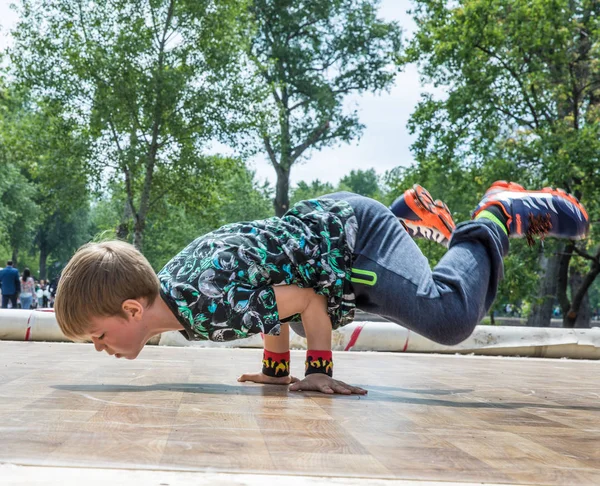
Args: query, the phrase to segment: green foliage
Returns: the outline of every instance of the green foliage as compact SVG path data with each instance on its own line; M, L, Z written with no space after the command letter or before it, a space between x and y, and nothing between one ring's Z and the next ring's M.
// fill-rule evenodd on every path
M331 183L322 183L320 180L316 179L309 184L304 181L300 181L295 188L292 189L291 196L291 205L295 204L300 201L304 200L313 199L322 195L334 192L336 190Z
M345 190L376 199L380 199L381 195L380 184L379 179L374 169L372 168L367 170L353 170L347 175L340 180L339 189L341 190Z
M342 177L336 186L328 182L324 183L317 179L309 183L300 180L292 190L291 195L291 201L292 205L302 200L311 199L330 193L341 191L347 191L373 198L382 201L388 199L387 189L376 172L374 168L366 170L353 170L346 176Z
M141 249L147 217L153 205L164 196L165 187L177 193L204 169L209 173L205 182L195 187L194 194L199 201L211 191L215 168L210 166L211 159L200 156L202 144L237 126L230 114L241 107L246 83L242 54L247 35L244 25L246 4L239 0L179 2L172 0L131 0L76 2L69 0L21 0L21 20L13 34L15 45L11 55L16 76L35 91L60 102L69 109L72 118L88 128L94 139L91 171L100 185L109 180L123 183L125 191L124 205L133 219L134 243Z
M220 200L215 212L220 216L215 226L240 221L248 221L267 218L273 216L272 194L272 190L267 180L260 184L255 179L255 173L250 171L241 164L234 169L234 171L224 181L223 187L220 191Z
M600 68L597 58L600 35L600 21L594 10L594 1L539 0L535 2L465 0L456 5L437 0L417 2L415 14L419 27L405 59L420 62L425 79L447 87L448 97L442 101L427 97L422 100L411 120L411 129L419 135L414 147L418 160L436 159L442 171L455 160L468 167L492 167L481 175L517 177L527 183L556 185L583 194L585 179L597 186L600 140L598 80ZM485 179L484 186L493 181Z
M20 248L30 249L39 213L39 209L33 198L36 193L34 185L27 178L21 169L19 158L14 152L20 148L20 143L16 143L15 136L22 114L22 100L19 94L0 84L0 244L10 247L13 253Z
M44 218L43 223L38 231L37 242L40 249L40 278L52 279L57 276L79 246L90 240L89 205L87 203L81 207L73 210L66 215L60 210L53 211ZM44 253L48 258L47 262L42 260Z
M87 237L87 221L85 209L88 201L87 174L87 138L75 121L65 116L63 106L57 102L32 99L29 93L12 87L5 92L0 104L3 114L0 124L0 142L4 164L6 189L2 194L2 202L11 209L3 218L9 237L6 243L11 248L14 259L24 251L40 251L39 269L41 278L45 278L47 258L59 258L74 251Z
M34 236L40 208L34 203L35 188L20 172L15 165L6 161L0 163L0 243L12 249L30 249Z
M196 238L227 223L266 218L272 216L272 206L270 198L270 189L264 185L260 186L254 179L254 174L241 165L235 165L230 171L222 173L221 189L213 193L215 197L204 206L192 207L175 204L168 198L162 201L149 218L148 238L145 255L157 271L170 259Z
M492 311L497 310L503 310L503 307L508 303L514 306L522 307L523 302L532 302L536 299L537 284L539 277L538 253L537 248L528 247L525 240L511 240L510 253L504 260L504 271L505 277L500 284L495 302Z

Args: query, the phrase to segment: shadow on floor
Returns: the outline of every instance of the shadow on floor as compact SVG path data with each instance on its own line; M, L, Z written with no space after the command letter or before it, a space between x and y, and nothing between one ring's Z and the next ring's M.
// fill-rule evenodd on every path
M289 392L286 387L274 385L246 385L216 384L164 383L166 384L140 385L103 384L97 385L55 385L51 387L57 390L79 393L128 393L158 391L168 391L186 393L198 393L210 395L236 395L286 397L293 399L312 397L328 398L333 400L346 399L390 402L439 407L482 409L518 409L522 408L578 410L596 412L600 412L600 406L586 406L551 404L546 403L494 402L471 395L472 390L440 389L405 389L394 387L357 385L370 391L367 396L352 395L328 395L315 392ZM411 396L416 394L421 395L444 395L457 397L454 401L435 398L426 398Z

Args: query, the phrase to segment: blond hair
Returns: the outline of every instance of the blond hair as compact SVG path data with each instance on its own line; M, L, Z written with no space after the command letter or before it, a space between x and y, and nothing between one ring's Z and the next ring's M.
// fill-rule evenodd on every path
M97 243L89 243L81 247L75 254L64 269L59 280L54 306L56 318L63 333L70 339L79 340L87 336L90 326L90 319L96 317L126 316L122 308L122 303L128 299L146 298L151 306L159 292L160 285L157 276L147 260L135 247L125 242L116 240Z

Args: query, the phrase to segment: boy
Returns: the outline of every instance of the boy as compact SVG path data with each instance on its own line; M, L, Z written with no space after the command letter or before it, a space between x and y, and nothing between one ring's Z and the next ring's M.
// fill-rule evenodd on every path
M55 313L64 334L73 339L90 338L98 351L134 360L150 337L165 331L179 330L189 339L231 340L258 333L265 334L262 372L242 375L239 381L290 385L290 390L316 390L324 393L363 394L367 391L332 379L331 330L352 321L355 307L383 316L441 344L454 345L467 338L492 304L503 269L503 258L508 250L508 236L519 237L537 235L578 239L586 236L589 226L587 212L575 198L559 190L526 191L519 185L502 181L493 184L473 213L473 220L455 227L447 207L418 185L404 193L389 209L374 200L351 193L338 193L298 203L281 218L227 225L192 242L160 271L157 278L145 258L130 245L122 242L108 242L83 246L64 269L56 296ZM289 375L289 322L307 337L306 377L300 381ZM433 270L406 231L448 244L450 248Z

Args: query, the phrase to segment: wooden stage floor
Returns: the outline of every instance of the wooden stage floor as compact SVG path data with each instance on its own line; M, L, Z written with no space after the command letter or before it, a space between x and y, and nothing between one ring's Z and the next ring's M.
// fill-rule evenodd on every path
M102 475L90 471L125 471L129 474L151 474L157 480L167 473L187 484L266 484L261 474L284 484L302 484L293 479L307 478L310 484L387 484L420 482L570 485L600 485L600 362L532 359L378 353L335 353L336 378L369 389L367 398L289 392L283 387L236 383L238 374L259 369L261 350L147 347L136 361L119 360L95 352L90 344L0 342L0 475L16 484L35 484L28 476L38 474L39 485L63 472L65 479L80 470L87 486ZM302 376L304 352L292 352L292 370ZM205 482L212 474L224 480ZM179 484L165 480L145 484ZM114 477L125 479L126 473Z

